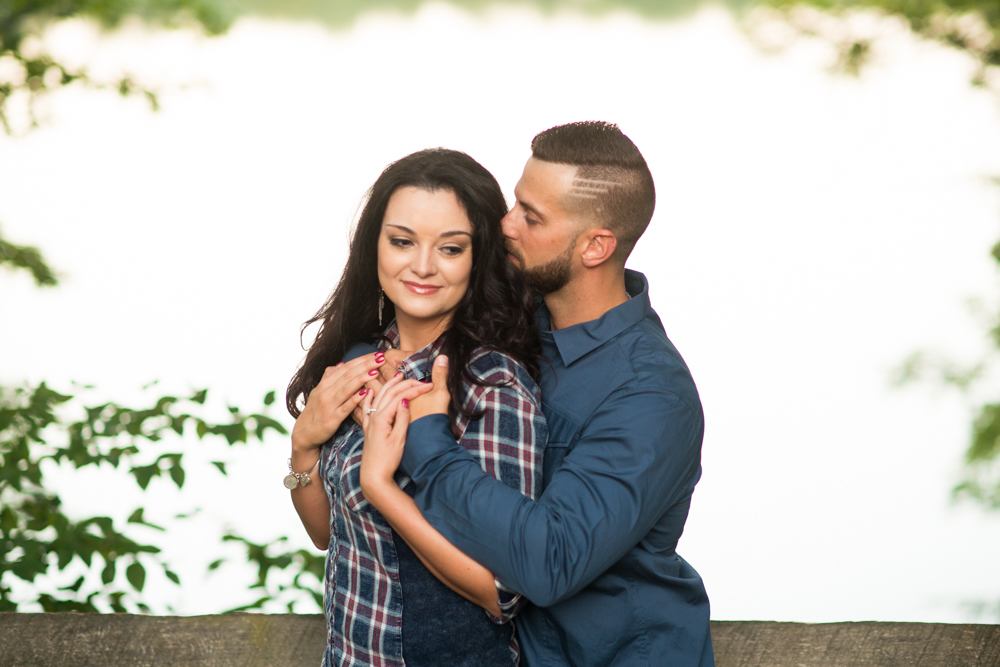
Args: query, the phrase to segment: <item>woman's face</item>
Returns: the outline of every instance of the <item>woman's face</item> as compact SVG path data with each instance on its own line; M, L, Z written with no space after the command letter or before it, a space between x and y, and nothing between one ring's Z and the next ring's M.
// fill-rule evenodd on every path
M386 296L395 305L397 321L402 326L430 327L441 332L448 327L454 312L468 288L472 265L472 226L463 207L454 194L448 190L429 191L407 185L396 190L390 197L383 220L378 246L378 278Z

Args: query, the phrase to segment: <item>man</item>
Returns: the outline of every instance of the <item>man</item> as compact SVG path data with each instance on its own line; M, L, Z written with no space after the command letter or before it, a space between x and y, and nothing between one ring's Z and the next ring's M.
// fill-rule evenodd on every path
M448 425L444 365L435 365L435 390L413 402L402 468L417 484L416 501L428 521L461 550L494 572L499 588L516 590L533 602L516 620L524 662L530 667L574 665L657 665L707 667L714 665L709 628L709 602L699 574L675 553L699 474L704 415L690 373L650 305L645 277L624 268L626 259L651 218L655 200L652 177L638 149L614 124L587 122L554 127L534 137L531 156L515 189L516 203L503 222L509 253L545 299L537 315L544 356L541 386L550 439L545 453L543 492L535 502L485 474L474 458L457 445Z

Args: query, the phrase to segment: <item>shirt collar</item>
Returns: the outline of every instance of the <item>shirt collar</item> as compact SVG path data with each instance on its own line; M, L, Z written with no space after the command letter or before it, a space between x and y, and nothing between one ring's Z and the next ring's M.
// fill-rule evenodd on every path
M416 352L399 364L398 370L404 371L404 377L410 379L424 380L430 377L432 372L432 365L443 345L444 337L440 336L434 341ZM383 350L398 347L400 341L397 323L394 319L384 332L383 337L377 344L378 349Z
M648 283L644 275L636 271L625 270L625 289L632 298L603 314L600 318L555 331L548 331L550 324L550 314L543 301L538 311L538 323L541 335L552 338L566 367L645 318L651 310L648 292Z

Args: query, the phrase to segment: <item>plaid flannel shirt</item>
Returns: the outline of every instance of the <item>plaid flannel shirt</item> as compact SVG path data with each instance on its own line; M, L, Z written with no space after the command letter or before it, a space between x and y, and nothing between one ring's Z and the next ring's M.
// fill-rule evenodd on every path
M322 665L342 667L402 667L402 591L390 525L364 498L360 488L360 466L364 431L349 418L322 451L320 473L331 504L331 536L326 563L324 604L328 627L328 642ZM535 500L541 494L543 453L548 434L541 408L540 390L523 367L505 354L482 350L473 355L469 365L475 376L495 387L466 383L463 407L484 413L480 419L459 418L460 444L479 460L484 471ZM441 345L439 340L408 358L400 367L406 378L428 380ZM495 623L509 623L526 601L521 596L496 581L502 617L490 617ZM398 346L398 331L393 323L379 349ZM519 663L519 652L511 623L511 658L514 665ZM403 489L412 482L399 472L396 481Z

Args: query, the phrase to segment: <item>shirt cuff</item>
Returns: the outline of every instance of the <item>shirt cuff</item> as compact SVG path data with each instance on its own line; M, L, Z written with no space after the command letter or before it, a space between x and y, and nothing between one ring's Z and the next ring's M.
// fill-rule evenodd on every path
M341 361L345 363L359 357L376 352L379 349L367 343L354 343L345 353Z
M497 624L502 624L508 622L520 612L526 601L521 594L507 587L498 580L494 578L494 583L497 589L498 595L498 604L501 610L501 615L498 617L488 614L491 620Z

